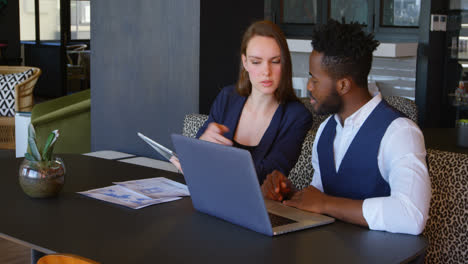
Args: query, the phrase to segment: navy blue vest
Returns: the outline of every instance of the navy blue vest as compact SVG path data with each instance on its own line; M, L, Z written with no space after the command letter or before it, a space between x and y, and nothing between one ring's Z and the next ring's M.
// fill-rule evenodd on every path
M399 117L405 116L390 106L383 99L370 114L357 133L344 156L337 173L334 158L333 142L336 134L336 119L332 116L325 126L320 137L317 148L321 177L324 190L325 193L334 196L361 200L374 197L384 197L390 195L390 189L389 185L382 177L379 170L377 157L381 140L391 122Z

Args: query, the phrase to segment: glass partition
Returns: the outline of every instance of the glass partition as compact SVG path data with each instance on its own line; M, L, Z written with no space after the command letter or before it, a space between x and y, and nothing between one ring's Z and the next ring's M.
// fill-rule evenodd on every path
M74 40L90 39L90 24L91 20L90 5L90 0L71 0L70 5L70 27L71 39Z
M60 41L60 0L40 0L39 3L39 9L40 41Z
M317 0L290 0L288 1L281 1L281 23L304 24L317 24Z
M369 8L367 0L329 0L329 6L330 16L331 18L341 22L344 20L346 23L353 22L358 22L361 24L368 25L369 21L368 16L368 10Z
M381 26L387 26L394 27L392 26L405 27L419 27L419 17L421 6L421 0L381 0Z

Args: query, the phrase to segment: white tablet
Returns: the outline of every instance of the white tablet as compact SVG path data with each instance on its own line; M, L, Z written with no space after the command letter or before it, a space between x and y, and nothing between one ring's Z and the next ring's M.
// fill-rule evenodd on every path
M169 161L172 156L173 156L177 157L175 153L171 150L156 142L142 134L138 132L137 135L152 147L160 154Z

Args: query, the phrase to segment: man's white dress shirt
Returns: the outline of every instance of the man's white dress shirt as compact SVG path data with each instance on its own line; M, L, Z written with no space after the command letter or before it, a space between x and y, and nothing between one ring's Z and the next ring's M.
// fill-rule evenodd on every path
M425 157L426 153L423 134L419 128L414 122L407 118L400 117L394 120L387 129L380 144L377 158L379 170L384 180L389 184L391 191L390 196L370 198L364 200L362 208L364 217L368 224L370 229L401 233L420 234L423 230L428 216L431 194L431 189ZM311 184L323 192L323 188L317 151L317 145L324 127L328 120L333 117L337 123L334 144L334 153L336 170L338 171L343 158L355 136L372 111L381 102L382 98L380 93L346 119L343 126L336 114L328 118L320 125L313 145L312 164L315 170Z

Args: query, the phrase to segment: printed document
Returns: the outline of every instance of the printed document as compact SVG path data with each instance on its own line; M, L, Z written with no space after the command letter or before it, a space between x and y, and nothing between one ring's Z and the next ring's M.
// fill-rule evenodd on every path
M158 177L154 178L121 182L113 182L116 184L152 198L157 199L165 197L186 196L190 196L187 186L183 184L168 179L163 177Z
M173 181L163 177L129 181L123 182L116 182L115 185L77 193L93 198L125 206L134 209L139 209L147 206L181 199L181 196L190 196L186 185Z

